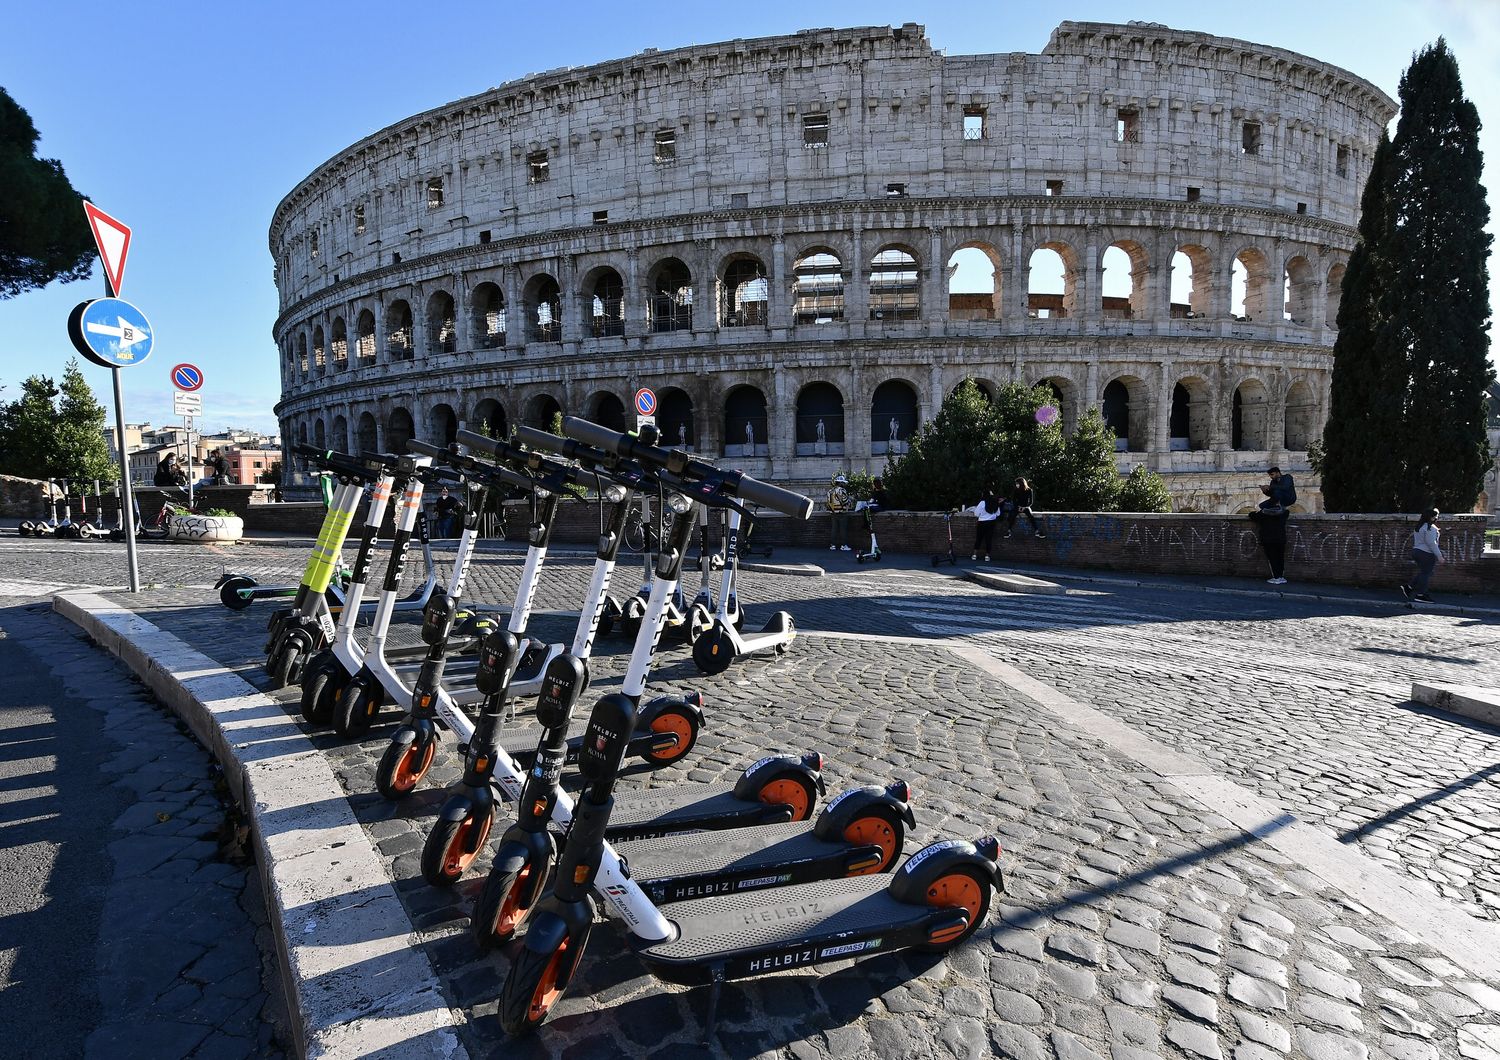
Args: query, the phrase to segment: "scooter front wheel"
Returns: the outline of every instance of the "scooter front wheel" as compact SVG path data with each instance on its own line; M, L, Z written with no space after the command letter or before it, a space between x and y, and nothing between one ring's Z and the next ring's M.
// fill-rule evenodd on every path
M669 702L650 721L650 731L660 733L670 733L677 736L677 741L671 748L655 753L648 752L641 755L642 759L653 767L660 767L674 763L689 753L694 746L700 730L700 723L696 714L685 706Z
M243 610L249 607L253 601L248 591L257 585L255 579L242 575L233 575L224 580L220 587L220 600L225 607L235 611Z
M576 940L569 934L564 935L554 947L540 952L525 948L513 964L503 987L499 1014L502 1026L509 1035L518 1035L532 1031L546 1020L552 1008L567 990L587 942L587 933Z
M303 647L299 639L289 636L267 662L267 671L271 689L276 690L286 687L291 682L293 673L300 669L303 652Z
M376 773L377 790L388 800L398 800L413 791L431 767L438 742L434 734L425 738L410 728L403 727L393 738L383 755Z
M350 679L342 664L329 652L320 652L304 669L300 707L303 717L309 724L326 725L332 718L339 693Z
M716 624L711 630L701 635L694 641L692 651L693 661L701 673L708 675L722 674L735 661L736 653L732 637L722 628Z
M368 731L381 706L383 690L373 681L361 677L352 680L337 693L333 714L334 730L344 736L361 736Z
M545 888L552 873L555 854L540 862L513 843L498 850L471 918L471 930L482 953L502 945L511 939Z
M445 817L439 819L428 836L422 852L421 865L423 876L433 886L450 886L462 877L484 847L492 822L492 812L485 812L477 816L471 811L459 820ZM468 850L471 833L477 829L477 839Z

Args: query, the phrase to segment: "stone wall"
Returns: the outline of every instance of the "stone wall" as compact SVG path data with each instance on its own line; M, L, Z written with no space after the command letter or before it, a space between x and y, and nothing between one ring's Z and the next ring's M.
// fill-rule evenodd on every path
M44 491L48 490L48 484L42 481L4 475L0 475L0 517L30 520L51 516L50 508L44 507Z

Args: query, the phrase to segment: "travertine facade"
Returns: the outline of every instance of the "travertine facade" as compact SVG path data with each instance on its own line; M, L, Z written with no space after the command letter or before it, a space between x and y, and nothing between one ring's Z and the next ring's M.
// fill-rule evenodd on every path
M340 152L279 204L269 233L282 309L274 328L283 366L282 437L339 446L394 447L408 433L442 442L459 425L547 424L557 409L617 420L638 385L656 387L664 433L780 481L817 482L837 468L879 468L960 380L1047 382L1057 389L1065 423L1097 404L1122 436L1121 469L1145 463L1166 475L1180 506L1231 512L1255 499L1268 461L1300 471L1325 415L1338 291L1373 146L1396 108L1388 96L1357 76L1301 55L1156 25L1061 24L1041 54L942 56L917 26L823 30L663 52L532 76L399 122ZM1065 279L1062 295L1029 293L1032 254L1055 250ZM1103 296L1104 253L1113 246L1129 255L1130 297ZM950 291L951 266L976 247L989 291ZM1172 304L1173 264L1191 277L1191 297ZM1244 279L1243 309L1233 291L1236 262Z

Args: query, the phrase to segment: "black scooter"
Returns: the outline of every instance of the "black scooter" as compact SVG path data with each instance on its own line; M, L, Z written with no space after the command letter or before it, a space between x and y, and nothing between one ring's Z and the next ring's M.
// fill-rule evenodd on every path
M954 547L951 524L952 519L957 513L957 509L951 509L944 513L944 522L947 535L947 552L933 555L931 559L932 566L935 568L945 563L956 566L958 562L958 556Z

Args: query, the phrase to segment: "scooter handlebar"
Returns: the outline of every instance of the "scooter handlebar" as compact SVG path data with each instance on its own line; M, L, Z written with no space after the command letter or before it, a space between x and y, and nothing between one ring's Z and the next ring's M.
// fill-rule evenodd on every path
M409 439L405 445L409 454L426 456L438 460L446 461L450 455L447 450L415 439Z
M620 456L635 459L646 465L662 467L687 480L702 480L722 472L712 464L694 459L684 452L647 444L628 434L614 431L591 422L574 417L566 417L563 424L563 431L569 438ZM730 473L724 479L724 491L741 500L777 511L796 518L807 519L812 512L813 502L809 497L739 473Z

